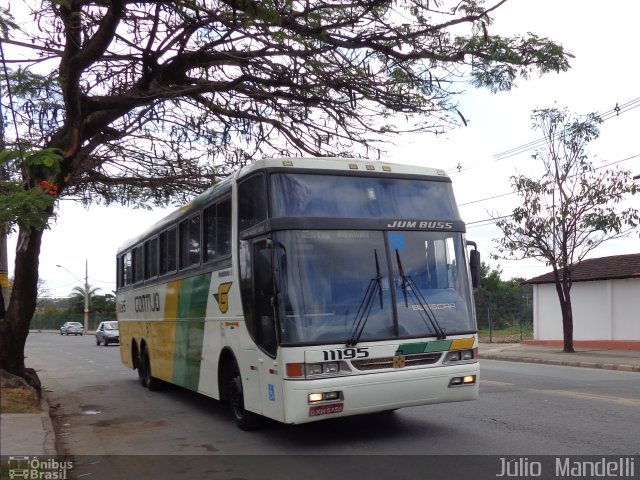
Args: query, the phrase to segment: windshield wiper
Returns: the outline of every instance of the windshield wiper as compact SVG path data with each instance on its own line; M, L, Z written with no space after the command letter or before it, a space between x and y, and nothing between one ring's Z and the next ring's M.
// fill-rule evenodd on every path
M396 255L398 266L399 274L402 280L401 287L403 293L405 304L408 308L408 292L412 293L413 299L418 303L421 320L422 319L427 327L431 325L439 340L446 339L446 334L444 329L439 324L431 308L421 292L413 280L410 275L405 275L398 248L396 250Z
M384 309L383 302L382 279L378 257L377 250L374 250L375 263L376 267L376 277L372 278L370 281L360 305L356 314L350 336L346 343L346 347L352 347L357 344L362 334L368 320L373 303L376 290L378 291L379 296L380 308Z

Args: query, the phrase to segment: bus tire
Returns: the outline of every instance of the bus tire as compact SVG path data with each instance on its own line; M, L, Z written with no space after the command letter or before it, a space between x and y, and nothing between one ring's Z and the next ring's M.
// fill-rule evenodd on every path
M144 364L142 354L138 354L136 362L137 366L138 376L140 384L144 387L146 387L146 375L144 371Z
M242 377L236 360L234 358L230 363L228 376L227 395L233 417L238 427L244 431L250 431L258 428L261 424L261 417L255 413L245 410L244 405L244 398L242 382Z
M142 385L149 389L151 391L155 391L159 390L161 385L161 381L157 378L153 377L150 364L149 356L146 348L143 348L141 356L141 360L139 363L139 377Z

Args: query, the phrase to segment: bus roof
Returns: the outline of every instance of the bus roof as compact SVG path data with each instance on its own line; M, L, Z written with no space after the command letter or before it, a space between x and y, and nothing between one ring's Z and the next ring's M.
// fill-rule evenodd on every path
M366 159L347 158L337 157L299 157L295 158L283 158L263 159L247 165L237 172L238 179L255 171L266 168L281 168L286 167L300 169L308 169L334 171L360 171L364 173L375 172L444 177L449 178L444 170L440 169L388 162L383 162Z
M159 232L190 210L195 210L212 199L224 195L230 191L232 183L255 172L265 169L284 168L317 170L325 170L329 172L361 172L366 175L370 173L426 176L439 177L447 181L451 181L444 170L426 167L356 158L328 157L296 157L294 158L281 158L261 159L241 168L225 179L217 183L188 203L178 208L139 234L123 243L118 250L117 255L136 245L150 234L154 232Z

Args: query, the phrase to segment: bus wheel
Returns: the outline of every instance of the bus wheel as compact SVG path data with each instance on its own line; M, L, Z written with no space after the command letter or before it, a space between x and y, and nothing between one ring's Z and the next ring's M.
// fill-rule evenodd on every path
M237 425L241 430L246 431L254 430L260 426L260 416L252 412L245 410L244 405L244 396L243 392L242 379L239 368L235 359L231 362L228 380L228 397L232 413Z
M146 375L144 371L145 366L144 365L143 358L142 354L138 354L137 357L137 368L139 381L142 386L146 387ZM144 349L143 352L144 354Z
M141 384L146 387L151 391L155 391L159 390L161 381L153 376L151 370L149 356L146 348L144 348L141 355L141 360L139 363L138 371Z

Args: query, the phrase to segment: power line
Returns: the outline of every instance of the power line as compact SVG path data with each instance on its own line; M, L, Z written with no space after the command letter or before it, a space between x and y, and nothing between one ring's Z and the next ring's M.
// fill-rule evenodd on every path
M511 157L545 144L546 139L543 137L538 139L493 155L493 157L497 162ZM640 97L638 97L620 105L618 102L613 109L597 115L601 118L603 122L634 109L640 107ZM561 137L562 133L558 133L552 138L557 139Z
M518 193L515 191L505 193L475 200L459 204L457 206L463 206L478 203L489 200L506 196L512 195ZM613 165L639 157L640 157L640 153L623 159L606 164L594 168L594 171Z
M97 283L108 284L114 284L117 282L113 281L106 281L93 278L89 278L89 280L90 280Z
M512 157L530 150L544 145L545 141L544 137L540 138L493 155L494 161L500 161ZM639 107L640 107L640 97L636 97L621 104L617 102L614 108L597 115L601 118L603 122ZM477 166L463 168L459 162L456 168L447 171L447 174L460 173L471 169L478 168ZM557 134L554 138L559 138L561 134Z
M481 202L493 199L511 195L517 193L514 191L502 194L484 198L471 201L459 204L457 205L459 206L463 206Z
M465 225L470 228L474 228L484 226L490 224L495 223L495 221L512 217L512 215L506 215L495 218L489 218L481 220L471 222L467 222ZM484 222L488 222L489 223L484 223Z
M467 228L477 228L494 224L498 220L510 218L514 215L505 215L500 217L492 218L488 218L471 222L466 223ZM488 200L505 196L511 195L516 193L515 191L503 194L476 200L462 204L459 206L482 202ZM640 157L640 153L623 159L600 166L593 170L597 170L616 164L636 158Z

